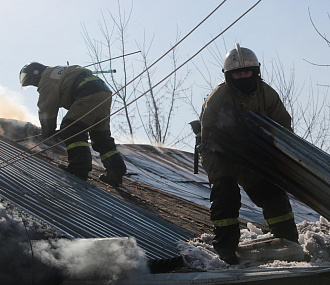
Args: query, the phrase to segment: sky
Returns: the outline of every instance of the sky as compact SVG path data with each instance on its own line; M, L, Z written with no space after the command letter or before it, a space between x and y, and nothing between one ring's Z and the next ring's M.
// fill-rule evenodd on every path
M0 74L0 97L3 107L8 100L14 102L13 112L17 111L25 114L25 120L37 123L37 106L38 94L35 88L31 87L22 91L18 79L19 71L27 63L35 60L48 66L69 64L87 65L92 62L86 46L82 26L86 27L90 37L96 40L102 40L99 24L103 15L109 25L111 24L109 13L118 18L118 0L98 0L93 2L85 0L33 0L29 1L19 0L1 1L0 24L1 65ZM270 71L274 59L279 59L283 65L284 72L288 75L294 70L296 84L304 88L303 95L307 99L311 84L322 97L329 92L329 87L321 87L317 85L329 85L329 68L313 66L304 60L320 64L329 64L330 60L328 47L314 29L310 21L308 12L309 8L315 24L323 34L329 34L329 0L309 0L295 1L275 0L271 1L263 0L259 5L227 31L211 45L182 68L182 73L188 74L186 86L194 86L192 90L194 107L199 111L204 99L211 90L205 87L203 76L210 76L213 87L222 80L221 66L211 57L210 49L218 49L221 57L234 47L235 42L254 51L263 67ZM219 5L220 1L208 0L201 1L193 0L159 0L155 1L147 0L131 1L125 0L119 2L122 13L126 18L132 9L127 29L126 52L130 53L139 50L137 44L151 43L148 60L153 62L165 53L175 43L177 38L182 38ZM243 0L227 0L225 4L186 40L178 47L178 64L183 63L228 26L257 1ZM190 129L188 123L198 117L188 105L181 102L177 107L171 131L173 135L172 139L183 130ZM157 64L153 82L158 82L172 70L168 56ZM135 75L143 70L139 55L132 55L129 59L134 67ZM118 71L115 76L120 80L121 61L113 61L113 65ZM6 106L6 115L0 110L0 116L11 117ZM140 108L145 103L141 99ZM116 137L116 129L112 136Z

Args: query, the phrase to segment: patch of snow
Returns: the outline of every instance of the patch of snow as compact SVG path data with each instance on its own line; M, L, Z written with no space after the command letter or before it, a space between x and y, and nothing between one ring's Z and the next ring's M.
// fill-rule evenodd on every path
M249 232L254 233L255 233L257 237L263 235L263 234L262 230L257 227L251 223L249 222L248 221L247 226L249 230Z
M299 245L286 240L284 244L257 247L246 251L247 254L240 256L240 263L235 266L230 266L220 259L213 248L212 243L213 235L208 234L204 234L199 237L187 242L181 241L178 244L178 248L185 261L185 265L190 268L205 271L213 271L237 269L292 267L310 267L319 266L330 267L330 223L325 218L321 216L318 222L310 222L304 221L296 225L299 233ZM271 233L263 234L261 230L252 224L248 222L248 229L241 229L240 244L249 241L255 241L271 237ZM304 261L307 255L311 261Z

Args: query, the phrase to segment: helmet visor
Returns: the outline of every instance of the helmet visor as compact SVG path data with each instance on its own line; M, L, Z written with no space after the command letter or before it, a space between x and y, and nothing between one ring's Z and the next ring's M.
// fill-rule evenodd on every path
M21 72L19 78L22 89L26 89L28 86L25 84L27 79L27 73L23 72Z

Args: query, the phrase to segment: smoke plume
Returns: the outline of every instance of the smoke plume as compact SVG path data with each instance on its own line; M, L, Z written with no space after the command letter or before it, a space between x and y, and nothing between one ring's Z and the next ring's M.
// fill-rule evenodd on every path
M106 284L114 284L119 280L127 280L136 278L148 272L147 262L143 250L138 247L134 238L87 239L80 239L72 240L65 237L60 233L32 217L23 213L4 201L0 201L0 284L60 284L66 280L101 281L106 281Z
M27 107L23 105L22 95L14 91L12 91L5 87L0 85L0 118L14 119L27 122L30 122L34 124L40 124L36 115L30 113Z

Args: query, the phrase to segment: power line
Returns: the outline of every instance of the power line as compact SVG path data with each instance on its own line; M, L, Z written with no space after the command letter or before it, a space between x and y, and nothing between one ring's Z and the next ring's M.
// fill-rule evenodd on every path
M22 155L27 153L38 146L45 142L66 129L72 126L72 125L86 116L103 104L104 102L108 100L134 81L163 58L171 51L176 47L194 31L214 13L218 9L227 1L225 0L214 10L201 22L182 39L168 51L152 64L118 91L95 107L89 111L72 123L55 134L37 144L33 147L26 151L24 151L17 155L13 157L2 162L3 163L8 163L4 166L0 166L0 169L12 164L23 159L28 158L35 155L50 149L80 134L97 125L112 116L121 111L126 107L137 101L149 92L167 79L186 64L200 53L208 46L223 34L235 24L248 13L258 5L262 0L260 0L257 2L233 22L224 30L211 40L192 56L183 63L169 74L148 90L124 106L113 113L85 129L64 140L53 145L45 149L32 154L26 155L25 157L19 158L15 160L14 159Z
M127 56L131 55L142 52L140 51L135 51L137 52L133 52L131 53L125 54L115 57L101 61L94 63L84 66L82 67L86 67L84 68L88 67L98 64L102 63L116 59Z

